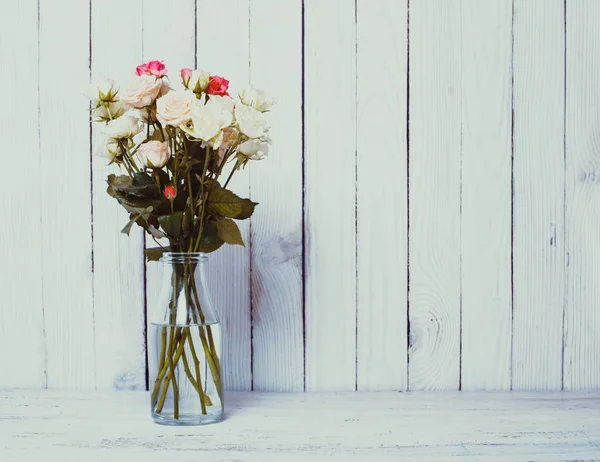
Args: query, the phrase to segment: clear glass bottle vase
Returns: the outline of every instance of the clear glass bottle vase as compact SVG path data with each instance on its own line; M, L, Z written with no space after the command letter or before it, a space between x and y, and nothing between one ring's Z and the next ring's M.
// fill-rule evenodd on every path
M164 307L162 313L156 313L150 318L151 328L149 343L149 377L152 417L156 423L168 425L199 425L217 422L222 418L224 406L221 373L221 338L218 318L214 310L207 287L204 268L208 258L202 253L165 253L160 261L163 266L163 283L158 306Z

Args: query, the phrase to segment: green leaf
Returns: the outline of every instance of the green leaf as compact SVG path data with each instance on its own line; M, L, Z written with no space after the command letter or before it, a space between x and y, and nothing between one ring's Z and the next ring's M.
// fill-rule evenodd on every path
M207 213L220 217L243 219L249 218L252 214L256 205L258 204L248 199L242 199L231 191L217 186L210 190L207 201L206 208Z
M201 239L201 244L199 248L199 252L209 253L214 251L221 247L225 242L220 238L218 234L218 230L215 224L209 221L204 224L203 227Z
M163 255L166 250L162 248L146 248L145 251L146 258L148 262L153 261L159 261L160 259Z
M231 219L227 218L220 218L216 220L215 224L217 228L218 237L228 244L245 246L243 240L241 233L235 221Z
M178 239L181 233L182 222L183 218L183 211L177 211L171 214L159 216L158 219L160 225L167 235L176 240Z
M139 218L145 219L155 210L150 206L138 213L137 214L133 213L130 216L130 220L121 231L123 233L129 235L133 225L137 221L141 219Z

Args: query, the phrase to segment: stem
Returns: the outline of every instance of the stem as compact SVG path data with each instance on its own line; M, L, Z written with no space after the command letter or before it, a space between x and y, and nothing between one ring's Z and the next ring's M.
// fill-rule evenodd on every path
M166 349L167 329L164 325L161 329L161 347L160 354L159 371L163 369L166 359L165 355L166 351Z
M226 188L232 178L233 175L237 169L240 163L239 160L237 160L235 165L229 175L224 185L223 184L223 188Z
M174 417L177 421L179 418L179 389L177 384L177 380L175 374L175 367L173 361L174 346L173 343L175 331L175 327L173 325L170 329L171 339L168 359L173 390L174 412Z
M202 386L201 372L200 371L199 362L192 339L191 329L187 326L187 337L194 363L196 374L198 386L197 390L198 390L200 397L202 412L204 414L206 414L206 398Z

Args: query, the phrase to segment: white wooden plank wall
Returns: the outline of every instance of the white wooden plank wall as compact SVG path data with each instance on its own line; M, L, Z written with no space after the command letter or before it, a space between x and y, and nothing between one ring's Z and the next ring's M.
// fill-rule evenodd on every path
M274 142L269 157L235 178L232 189L261 203L254 217L241 225L247 246L225 248L210 257L209 282L223 324L225 380L228 389L270 391L475 389L566 390L600 389L600 324L598 272L600 257L600 192L596 189L600 160L600 4L594 0L379 0L284 0L225 0L216 8L207 0L133 1L25 0L7 3L0 18L0 88L5 89L0 120L4 157L12 170L4 179L1 262L0 387L87 389L144 389L146 385L146 322L156 306L161 266L143 263L144 235L137 229L128 238L120 233L127 215L105 192L108 166L90 156L99 144L99 132L90 126L84 92L89 81L112 77L125 86L140 62L163 58L176 86L180 68L195 66L229 78L233 94L249 82L268 90L279 101L272 114Z

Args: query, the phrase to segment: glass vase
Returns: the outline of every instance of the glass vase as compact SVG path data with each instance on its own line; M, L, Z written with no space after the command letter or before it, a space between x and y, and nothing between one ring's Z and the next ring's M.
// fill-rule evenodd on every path
M163 281L159 304L163 309L150 319L149 358L149 377L152 419L157 423L167 425L200 425L218 422L222 418L224 406L221 376L221 338L218 318L214 310L207 287L205 272L207 257L200 253L165 253L159 262L163 265Z

